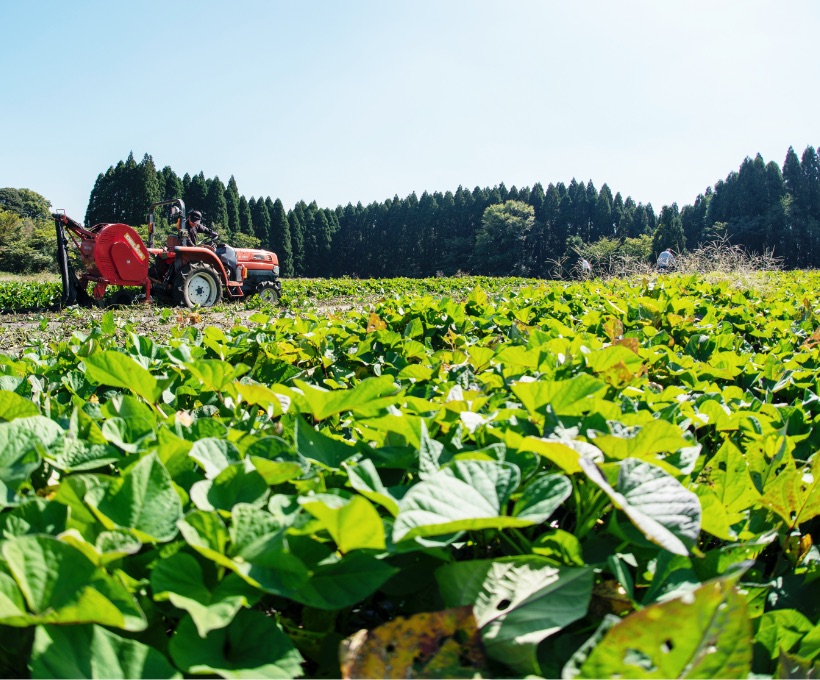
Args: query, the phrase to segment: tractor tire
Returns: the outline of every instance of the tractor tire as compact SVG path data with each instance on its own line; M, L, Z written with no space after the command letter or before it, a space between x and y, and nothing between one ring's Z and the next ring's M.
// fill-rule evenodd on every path
M272 281L264 281L259 283L256 289L256 293L261 300L267 303L274 305L278 303L280 298L280 288Z
M130 291L119 290L112 295L110 299L106 303L106 307L117 307L130 306L134 302L136 295L134 292Z
M223 293L222 283L219 275L211 265L203 262L194 262L184 266L176 276L174 282L173 293L174 301L178 304L190 307L212 307L221 301Z

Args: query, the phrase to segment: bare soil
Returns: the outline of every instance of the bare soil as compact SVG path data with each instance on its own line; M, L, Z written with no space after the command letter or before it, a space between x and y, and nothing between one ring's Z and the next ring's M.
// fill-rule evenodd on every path
M256 314L262 314L270 318L286 315L313 314L323 315L342 314L362 306L361 299L336 298L298 309L282 306L254 306L242 303L223 305L208 309L191 309L139 303L127 307L95 308L72 307L56 312L38 312L0 315L0 353L17 359L28 350L52 343L69 340L75 332L86 334L101 323L104 314L110 311L119 334L131 331L161 343L167 342L171 336L171 329L177 327L195 327L201 329L211 326L220 328L227 333L236 325L253 326L249 318Z

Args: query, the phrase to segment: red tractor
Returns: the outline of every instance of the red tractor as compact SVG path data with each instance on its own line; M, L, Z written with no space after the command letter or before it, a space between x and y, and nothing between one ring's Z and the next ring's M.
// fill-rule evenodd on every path
M142 287L145 301L150 301L152 292L169 298L179 305L208 307L217 304L224 298L238 299L257 294L274 303L282 296L277 254L266 250L237 248L210 240L199 246L189 245L184 202L180 198L155 203L150 206L148 218L149 232L147 245L132 227L119 223L105 223L86 228L62 213L54 214L58 247L58 258L63 284L62 305L89 304L101 301L108 286ZM164 248L154 248L154 210L162 206L173 206L174 231L168 238ZM85 270L77 277L68 258L69 236L76 247ZM114 303L130 302L133 296L127 291L119 291L111 298ZM87 290L90 283L95 283L90 295Z

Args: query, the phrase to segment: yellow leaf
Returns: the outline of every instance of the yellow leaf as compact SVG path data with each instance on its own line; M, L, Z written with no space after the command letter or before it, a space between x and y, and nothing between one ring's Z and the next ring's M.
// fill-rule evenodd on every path
M361 630L341 643L340 654L342 677L346 679L363 678L469 678L486 676L486 659L472 608L467 606L430 613L420 613L407 618L398 618L371 631Z

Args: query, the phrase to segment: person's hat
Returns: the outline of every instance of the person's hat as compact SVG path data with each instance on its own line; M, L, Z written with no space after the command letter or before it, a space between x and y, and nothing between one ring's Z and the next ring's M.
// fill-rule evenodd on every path
M188 218L190 220L193 222L198 222L201 220L202 216L201 212L194 210L189 213Z

